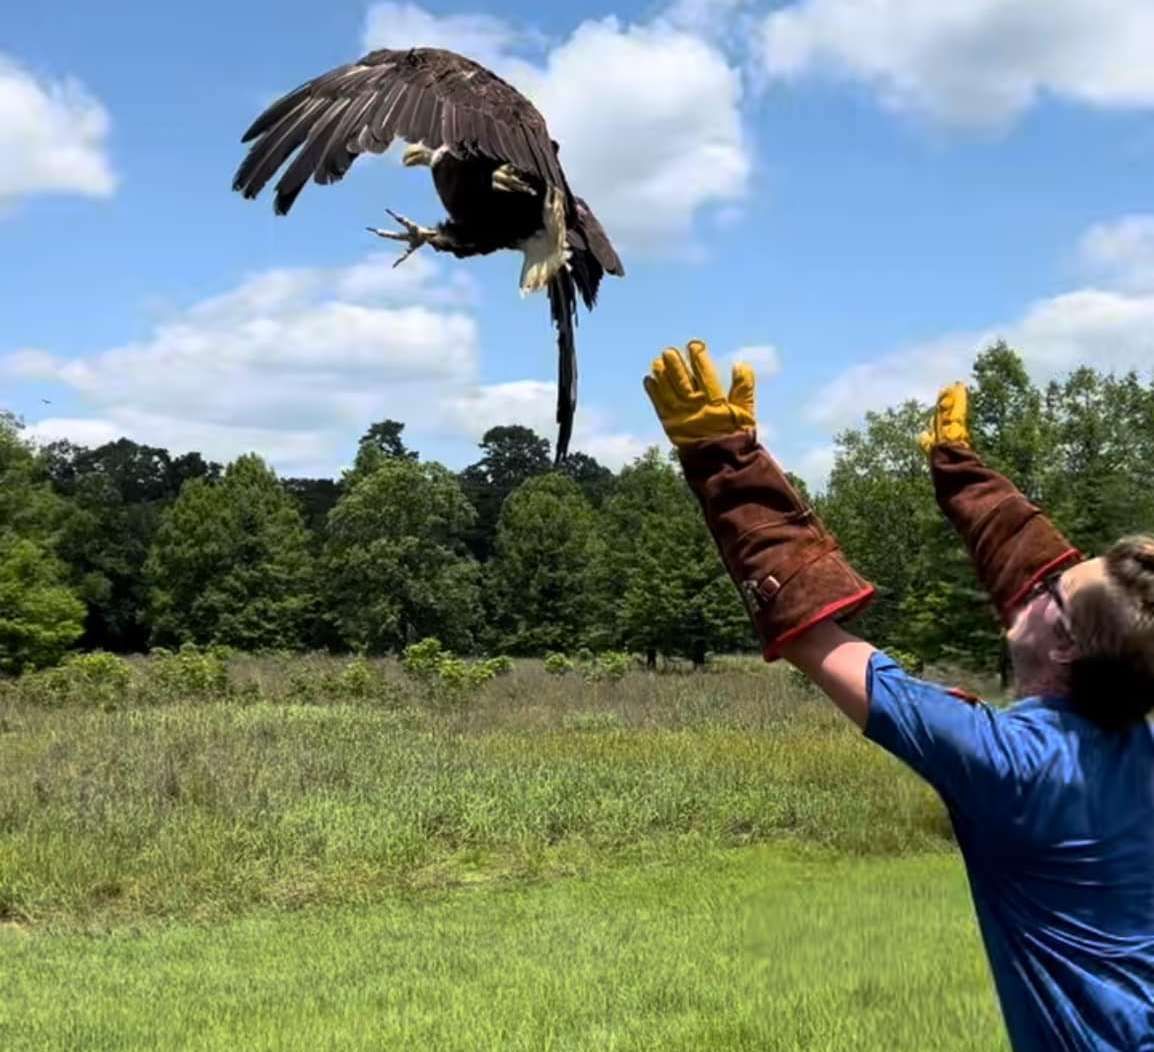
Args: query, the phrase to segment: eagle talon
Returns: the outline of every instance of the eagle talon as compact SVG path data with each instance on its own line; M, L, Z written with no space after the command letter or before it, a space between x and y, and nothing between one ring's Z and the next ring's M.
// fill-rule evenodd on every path
M406 242L409 246L405 253L394 262L394 269L420 248L427 244L431 244L436 248L440 247L441 235L437 230L423 227L406 217L394 212L390 209L386 209L387 213L403 227L405 231L390 231L372 227L366 227L369 231L383 238Z

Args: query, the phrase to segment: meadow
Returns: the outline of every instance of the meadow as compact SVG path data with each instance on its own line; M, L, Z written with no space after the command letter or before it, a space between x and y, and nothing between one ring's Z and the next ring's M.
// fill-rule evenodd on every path
M464 663L442 675L388 661L290 656L241 656L192 651L128 662L96 655L59 670L0 682L0 1044L3 1048L927 1048L1000 1048L1005 1039L943 806L923 783L870 743L787 668L734 657L697 672L588 662L557 676L526 660L471 679Z

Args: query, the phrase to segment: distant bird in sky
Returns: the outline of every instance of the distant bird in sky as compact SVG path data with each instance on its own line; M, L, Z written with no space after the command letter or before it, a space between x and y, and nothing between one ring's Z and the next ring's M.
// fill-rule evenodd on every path
M43 404L48 405L52 404L50 400L43 398L40 399Z
M576 292L592 310L604 272L623 277L623 265L591 208L570 189L543 116L526 97L494 73L469 58L445 49L419 47L407 50L377 50L304 83L269 106L241 137L253 144L234 177L233 189L254 199L291 154L300 149L276 185L274 212L286 215L309 178L322 185L340 181L359 154L384 152L396 136L410 144L401 157L406 166L427 165L449 218L429 229L389 210L403 231L369 230L409 245L397 265L425 244L462 258L508 248L524 254L519 285L522 293L546 289L558 340L557 463L567 455L577 400L576 352L575 348Z

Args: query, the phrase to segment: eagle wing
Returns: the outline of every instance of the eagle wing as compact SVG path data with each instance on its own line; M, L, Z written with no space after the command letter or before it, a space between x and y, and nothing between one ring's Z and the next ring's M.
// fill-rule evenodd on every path
M269 106L246 131L241 142L254 142L235 176L232 188L253 199L292 153L300 149L276 186L275 213L286 214L310 177L322 185L340 180L360 153L383 153L396 137L435 149L444 146L458 157L484 155L538 177L569 192L543 117L525 96L484 66L453 52L430 47L405 50L379 49L304 83Z

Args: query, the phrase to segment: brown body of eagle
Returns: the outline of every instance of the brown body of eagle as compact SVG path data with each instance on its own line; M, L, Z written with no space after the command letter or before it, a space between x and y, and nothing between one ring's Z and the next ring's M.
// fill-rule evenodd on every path
M308 81L273 103L247 130L241 141L254 143L235 176L232 188L253 199L291 155L296 154L275 187L275 213L286 214L310 177L322 185L340 180L360 153L383 153L397 137L411 144L405 153L406 165L427 164L449 219L428 230L393 214L406 228L405 233L374 232L409 243L409 253L424 244L464 257L515 248L526 255L520 283L523 292L546 288L558 341L557 462L565 457L571 437L577 390L574 332L577 293L592 310L603 274L624 275L621 262L590 207L570 190L544 118L526 97L494 73L470 59L447 50L423 47L406 50L377 50Z

